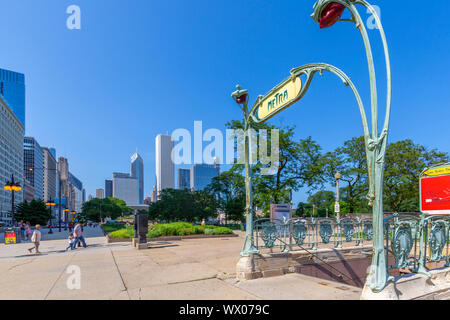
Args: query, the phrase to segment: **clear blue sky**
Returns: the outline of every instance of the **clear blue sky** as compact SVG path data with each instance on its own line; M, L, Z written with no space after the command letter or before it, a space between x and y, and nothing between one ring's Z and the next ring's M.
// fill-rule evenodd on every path
M204 128L224 129L225 121L241 118L239 110L229 96L237 83L250 90L252 97L265 93L288 75L291 68L313 62L327 62L344 70L357 85L368 107L369 83L363 44L357 29L351 23L340 23L329 29L322 30L310 17L314 1L249 1L225 0L221 1L103 0L17 0L0 2L0 67L24 73L26 77L27 109L27 135L35 136L41 145L55 147L59 156L68 157L71 171L83 181L88 194L94 194L96 188L104 187L104 179L111 177L113 171L129 171L129 157L138 149L144 159L145 171L145 195L149 194L155 179L155 136L179 128L193 130L194 120L202 120ZM390 141L411 138L417 143L450 152L449 130L450 28L447 22L450 5L448 1L384 1L373 0L373 4L381 6L381 18L387 34L391 56L393 80L393 96ZM327 151L331 151L348 139L362 134L361 122L353 95L335 76L328 74L321 78L316 78L304 99L277 117L274 124L297 124L297 138L311 135ZM384 110L384 62L377 30L371 30L378 74L380 109ZM82 30L66 29L66 8L72 4L80 5L82 13ZM306 194L302 191L295 195L294 201L304 200ZM364 20L370 18L364 10L360 10Z

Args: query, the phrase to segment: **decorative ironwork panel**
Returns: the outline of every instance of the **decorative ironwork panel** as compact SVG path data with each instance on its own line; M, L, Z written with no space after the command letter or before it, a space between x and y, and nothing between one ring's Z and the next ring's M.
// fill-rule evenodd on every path
M345 220L343 226L343 232L347 243L353 241L353 237L355 233L355 229L353 221L349 220Z
M266 248L270 248L274 247L275 242L277 239L278 232L277 229L276 224L271 222L266 222L261 224L262 229L261 232L261 238L263 241Z
M370 241L373 240L373 225L372 221L365 221L364 224L364 233L366 237L366 240Z
M293 224L293 232L292 236L294 239L297 245L303 245L305 241L305 239L307 235L307 228L305 223L303 222L297 222Z
M443 250L447 242L445 231L445 225L442 223L433 223L430 233L429 239L429 243L431 254L430 261L437 262L443 260Z
M319 233L322 240L322 243L326 244L330 243L330 239L333 234L332 227L330 221L321 221L320 224L320 231Z
M413 240L411 230L411 226L408 224L404 224L402 223L395 228L391 244L393 253L394 253L396 263L394 267L400 268L404 268L408 266L409 262L409 255L413 247Z

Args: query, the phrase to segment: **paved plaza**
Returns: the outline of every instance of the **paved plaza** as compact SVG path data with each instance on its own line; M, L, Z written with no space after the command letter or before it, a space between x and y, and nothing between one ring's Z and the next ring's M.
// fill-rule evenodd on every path
M336 299L356 300L360 297L361 289L298 274L239 282L235 278L235 269L243 241L243 233L238 231L239 237L229 238L197 239L178 241L154 242L149 250L135 250L130 243L117 243L107 244L100 229L86 228L88 248L80 248L74 251L63 251L68 244L64 235L52 235L51 240L45 233L41 245L42 255L30 255L27 250L29 243L6 246L0 244L0 271L3 275L0 280L0 285L4 290L0 291L0 299L146 299L154 300L161 299L207 299L243 300L276 299L297 299L301 300ZM71 266L79 267L81 283L80 289L69 289L67 283L72 274L67 272Z

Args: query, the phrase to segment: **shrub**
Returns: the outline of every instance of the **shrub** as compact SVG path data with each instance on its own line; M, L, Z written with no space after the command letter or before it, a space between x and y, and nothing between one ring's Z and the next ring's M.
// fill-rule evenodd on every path
M128 227L128 228L115 231L111 232L109 235L110 237L116 239L121 238L130 239L128 238L133 238L134 234L134 230L133 227Z

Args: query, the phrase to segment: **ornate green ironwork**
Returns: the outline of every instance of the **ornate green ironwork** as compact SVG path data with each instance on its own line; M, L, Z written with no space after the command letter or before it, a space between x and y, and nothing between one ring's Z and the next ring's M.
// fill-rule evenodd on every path
M320 224L320 233L319 233L322 240L322 243L326 244L330 243L331 236L333 235L331 224L329 221L321 221Z
M278 232L275 223L270 222L266 222L262 224L261 237L264 243L266 248L273 248L276 240L277 240L278 236Z
M305 238L306 240L308 230L307 229L306 223L301 221L298 221L293 224L293 232L292 236L294 239L296 244L299 245L303 245L305 242Z
M395 257L396 262L394 268L406 268L409 264L409 256L414 244L410 223L405 222L397 225L395 229L393 234L391 246Z
M343 232L347 243L353 241L353 237L355 233L355 229L353 221L349 220L345 220L344 223Z

